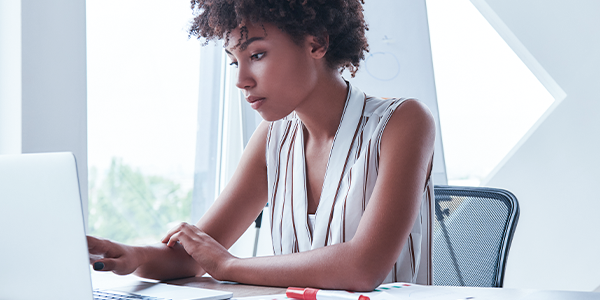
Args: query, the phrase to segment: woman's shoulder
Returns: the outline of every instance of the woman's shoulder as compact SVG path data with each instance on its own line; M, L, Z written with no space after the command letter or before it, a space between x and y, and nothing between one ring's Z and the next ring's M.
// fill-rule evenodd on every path
M425 104L415 98L400 98L380 97L365 95L365 109L363 114L368 117L375 116L394 115L399 114L396 111L402 107L402 111L408 111L423 114L425 118L427 114L431 115L431 113Z
M408 99L400 99L395 108L390 112L390 116L384 133L382 139L390 138L394 140L399 136L412 136L417 139L421 139L424 138L433 140L435 136L435 120L429 108L423 103L415 99L410 98Z
M398 100L398 104L394 111L392 118L401 119L408 119L408 121L413 121L424 122L434 124L434 119L432 114L428 107L422 102L416 99L412 98L404 98Z
M414 98L389 98L369 96L365 95L365 107L363 115L368 118L369 122L373 122L374 128L374 136L377 137L377 145L389 143L396 144L397 147L405 147L403 140L425 139L429 140L435 138L435 122L432 114L428 107L422 102Z
M414 98L392 97L379 97L365 94L365 108L363 114L368 117L375 116L381 116L392 113L400 106L405 102L420 102Z

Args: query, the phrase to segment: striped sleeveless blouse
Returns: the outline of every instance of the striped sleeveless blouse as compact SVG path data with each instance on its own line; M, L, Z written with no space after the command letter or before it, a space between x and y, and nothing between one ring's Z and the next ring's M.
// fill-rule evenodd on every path
M270 213L272 241L275 255L286 254L310 250L325 246L348 241L354 236L360 220L372 194L377 178L379 162L380 141L385 127L393 112L405 99L386 100L367 96L358 89L350 85L348 96L337 132L334 139L330 153L319 203L315 214L314 231L310 226L307 213L306 181L303 133L303 124L294 112L282 119L271 123L268 130L266 154L268 183L268 206ZM401 253L384 282L416 282L421 254L423 214L428 212L424 200L420 212ZM426 187L423 198L429 200L430 193ZM424 186L431 188L430 179Z

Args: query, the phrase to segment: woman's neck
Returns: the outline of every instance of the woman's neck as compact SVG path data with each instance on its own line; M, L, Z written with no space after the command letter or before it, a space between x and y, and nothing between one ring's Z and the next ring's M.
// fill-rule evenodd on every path
M341 118L349 91L349 86L339 74L336 70L334 76L324 76L315 89L305 101L301 105L296 108L295 112L302 121L305 127L306 139L310 138L313 141L318 143L331 141L335 135L339 126Z

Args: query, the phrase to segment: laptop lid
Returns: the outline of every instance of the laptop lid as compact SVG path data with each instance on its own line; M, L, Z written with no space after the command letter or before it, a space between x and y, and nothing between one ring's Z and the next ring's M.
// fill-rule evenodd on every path
M0 155L0 238L2 244L0 254L0 299L39 299L42 295L47 299L92 299L91 293L92 287L89 271L86 267L89 263L80 198L78 181L74 156L70 153L54 153L50 154Z
M72 153L44 153L42 154L0 155L0 240L3 244L0 248L0 299L93 299L87 243L85 235L84 224L75 157ZM135 285L114 289L123 292L181 300L194 299L213 300L230 298L233 293L221 291L156 283L141 282Z

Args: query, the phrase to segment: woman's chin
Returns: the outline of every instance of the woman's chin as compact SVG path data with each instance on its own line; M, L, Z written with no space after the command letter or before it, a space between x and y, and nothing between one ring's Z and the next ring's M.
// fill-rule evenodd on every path
M286 114L282 115L283 114L270 113L263 111L257 111L260 115L264 121L271 122L279 120L285 117L290 114Z

